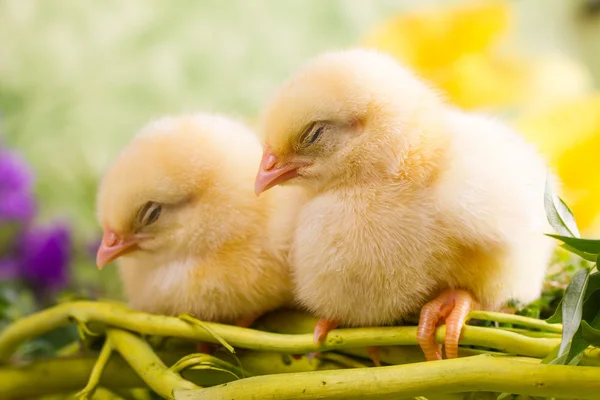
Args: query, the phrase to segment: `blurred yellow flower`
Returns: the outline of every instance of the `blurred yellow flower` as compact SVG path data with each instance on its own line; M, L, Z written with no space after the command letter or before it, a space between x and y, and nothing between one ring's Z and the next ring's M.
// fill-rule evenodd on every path
M572 209L582 231L589 235L600 235L600 176L598 172L600 165L600 92L574 101L570 101L545 111L520 117L515 124L528 140L536 144L539 150L549 159L550 163L562 180L565 199Z
M433 82L446 93L451 101L460 106L467 108L502 105L516 101L518 90L526 80L529 71L528 66L517 57L498 54L496 46L506 34L510 25L512 15L506 1L472 1L453 7L436 7L404 13L386 22L368 35L363 44L392 54L420 73L425 78Z
M365 41L365 46L372 46L393 54L420 71L427 71L445 67L458 60L464 55L477 54L488 51L491 45L504 35L509 25L510 13L507 4L502 1L480 1L466 3L457 7L450 8L436 7L404 13L384 23L368 35Z
M581 93L591 84L591 74L579 65L557 55L533 58L501 49L502 40L508 35L512 23L513 11L508 1L500 0L465 1L459 5L422 8L400 14L377 27L365 38L363 45L390 53L405 63L444 92L452 103L467 109L520 106L524 105L537 107L549 104L554 100Z

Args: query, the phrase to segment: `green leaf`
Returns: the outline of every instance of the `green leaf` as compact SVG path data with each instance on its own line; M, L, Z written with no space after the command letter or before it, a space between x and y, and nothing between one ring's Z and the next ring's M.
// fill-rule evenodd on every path
M564 360L566 357L566 355L562 357L562 359L557 358L558 352L558 348L559 350L560 345L556 345L550 352L542 361L542 364L564 364Z
M600 252L600 240L594 239L584 239L558 235L552 234L545 234L548 236L561 240L571 247L582 252L589 253L596 255Z
M576 272L566 290L562 303L562 313L563 329L562 338L557 357L563 356L567 351L568 345L578 329L582 318L583 306L584 298L590 272L590 270L584 268Z
M594 295L597 290L600 290L600 272L595 272L589 275L589 277L584 299L584 307L587 307L587 304L585 304L590 298L593 294Z
M582 328L580 324L571 342L567 356L565 359L565 364L572 365L577 365L578 363L577 357L579 357L583 352L589 345L589 344L582 335Z
M575 219L572 212L562 199L553 192L552 181L550 173L547 174L545 190L544 203L547 218L550 224L559 234L572 237L579 237L580 235Z
M590 344L594 344L590 335L594 333L586 330L587 327L593 330L600 328L600 291L596 289L598 282L598 274L596 273L590 276L586 290L586 297L584 301L582 315L582 321L569 346L568 355L556 358L550 364L559 364L578 365L582 357L584 352Z
M584 299L584 305L588 300L596 291L600 290L600 272L594 272L589 276ZM562 308L563 298L559 302L553 315L544 321L553 324L562 323Z
M593 328L588 322L582 321L581 325L582 333L582 337L590 344L596 346L600 346L600 329Z
M600 290L595 290L584 303L583 318L581 325L582 337L590 344L596 346L600 346Z
M600 257L600 252L599 255L589 253L577 250L577 249L564 243L559 246L566 250L572 253L577 255L586 260L592 262L596 262L597 257Z
M562 299L561 299L558 304L553 315L545 320L547 323L554 324L558 324L562 323Z

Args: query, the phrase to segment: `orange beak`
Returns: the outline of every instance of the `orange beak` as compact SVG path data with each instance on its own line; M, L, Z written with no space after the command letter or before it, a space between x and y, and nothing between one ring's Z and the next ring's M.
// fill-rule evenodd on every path
M255 181L255 192L257 196L263 192L273 187L298 176L298 169L309 164L305 162L289 162L277 167L279 160L276 156L265 149Z
M138 243L138 238L134 236L133 238L126 240L109 229L105 229L103 234L102 241L98 249L96 260L98 269L102 269L105 265L127 253L134 250Z

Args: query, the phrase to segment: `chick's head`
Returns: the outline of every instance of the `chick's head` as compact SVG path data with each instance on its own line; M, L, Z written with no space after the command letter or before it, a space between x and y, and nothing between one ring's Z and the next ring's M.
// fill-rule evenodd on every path
M373 50L356 49L324 54L309 62L285 84L274 97L263 115L261 127L266 141L263 156L255 182L255 192L258 194L274 186L287 182L311 186L317 190L342 179L358 178L358 173L381 168L389 162L390 156L396 158L401 157L400 151L418 136L424 112L441 103L438 94L410 72L397 63L392 57ZM400 142L389 143L392 138Z
M235 234L235 224L239 218L237 210L252 207L254 197L250 183L253 178L251 167L260 159L260 146L255 136L240 124L222 117L205 115L195 115L163 118L150 124L139 133L117 158L102 179L97 200L97 216L104 233L97 255L98 268L120 257L151 257L155 261L163 257L170 257L175 253L198 254L214 248Z

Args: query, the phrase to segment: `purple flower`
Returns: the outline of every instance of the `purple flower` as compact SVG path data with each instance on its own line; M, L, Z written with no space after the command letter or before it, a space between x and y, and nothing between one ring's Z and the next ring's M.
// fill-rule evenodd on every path
M49 291L57 291L63 289L68 283L69 276L68 269L71 258L72 244L70 233L68 229L65 225L56 225L51 227L41 228L35 228L27 231L20 237L19 254L19 265L22 275L29 283L38 288Z
M27 222L31 221L36 211L35 200L32 193L33 178L31 170L25 161L15 153L0 149L0 223L12 221Z
M0 259L0 282L12 280L19 278L20 276L19 263L15 260L7 257Z

